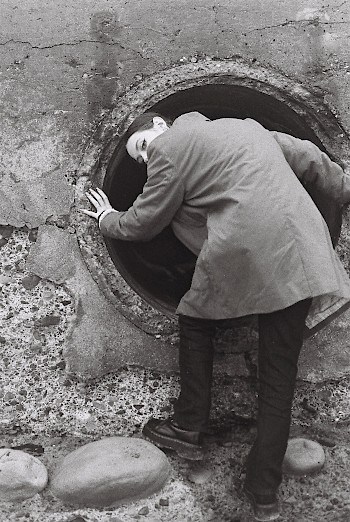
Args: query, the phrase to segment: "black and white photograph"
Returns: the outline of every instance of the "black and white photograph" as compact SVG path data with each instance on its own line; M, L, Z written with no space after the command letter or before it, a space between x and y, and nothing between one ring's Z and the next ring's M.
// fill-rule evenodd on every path
M0 13L0 522L350 522L350 3L345 0L174 0L1 0Z

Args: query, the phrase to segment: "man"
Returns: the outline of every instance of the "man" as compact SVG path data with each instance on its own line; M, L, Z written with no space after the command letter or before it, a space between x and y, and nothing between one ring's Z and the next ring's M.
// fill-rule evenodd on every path
M120 239L145 241L155 236L170 223L177 237L198 256L190 290L181 299L178 308L180 339L179 356L181 391L171 419L150 419L143 429L144 436L161 447L175 449L180 455L195 459L202 455L201 439L209 420L213 358L212 341L216 327L231 318L258 314L259 334L259 387L257 436L246 463L245 490L252 503L256 520L273 520L279 516L277 493L282 477L281 468L288 440L298 359L306 325L311 328L350 301L350 282L334 250L326 223L304 186L315 186L328 200L330 205L341 207L350 201L350 177L313 144L282 133L268 131L254 120L222 119L212 121L198 113L183 114L170 125L160 115L147 113L134 121L125 135L126 149L134 160L147 163L147 183L131 208L124 212L113 210L107 197L99 188L86 195L97 211L83 210L88 215L98 219L103 234Z

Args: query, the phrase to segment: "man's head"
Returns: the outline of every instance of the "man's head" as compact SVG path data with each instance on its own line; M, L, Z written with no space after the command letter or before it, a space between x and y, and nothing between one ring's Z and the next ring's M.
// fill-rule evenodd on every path
M124 136L127 152L131 157L140 163L147 163L148 159L147 153L147 149L150 143L158 136L167 130L171 124L171 122L163 117L159 114L154 112L146 112L135 119L130 126Z

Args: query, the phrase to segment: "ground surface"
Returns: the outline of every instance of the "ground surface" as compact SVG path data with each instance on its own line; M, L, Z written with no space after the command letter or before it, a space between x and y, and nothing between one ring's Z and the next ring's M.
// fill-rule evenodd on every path
M3 247L3 257L0 313L1 319L6 328L0 338L3 356L0 362L1 381L0 392L0 447L21 448L37 456L48 467L50 475L59 461L69 452L86 443L107 436L140 436L142 426L150 416L167 417L179 390L177 376L138 368L126 368L87 384L70 381L65 374L62 348L72 312L71 297L63 287L38 278L30 279L23 262L34 234L25 230L12 233ZM254 424L256 404L256 382L252 379L218 374L214 380L212 420L215 435L207 439L207 458L201 473L207 479L201 484L190 482L189 475L195 471L189 463L169 454L173 470L171 478L161 492L147 499L113 509L97 510L65 506L53 497L49 488L32 498L19 504L0 503L0 522L47 522L128 522L136 519L154 522L227 522L248 522L251 518L250 509L240 491L242 465L254 436ZM349 469L350 449L350 407L349 378L310 385L299 381L293 414L293 436L305 435L323 444L326 452L326 464L321 473L313 477L297 478L285 477L281 490L283 505L283 520L291 522L346 521L350 519Z
M127 522L135 520L186 522L228 521L245 522L252 520L250 510L241 492L242 465L254 436L255 398L254 384L240 379L225 380L217 377L214 385L213 426L217 435L208 436L206 441L207 453L206 460L201 466L192 464L168 453L173 469L170 480L160 492L147 499L112 509L79 509L73 506L65 506L51 495L49 488L18 505L7 503L0 504L0 521L56 522L81 521L96 522ZM51 411L45 419L48 406L43 402L37 404L36 413L41 420L25 422L26 405L9 424L2 426L1 446L19 447L35 455L52 471L63 456L85 443L110 435L139 436L141 427L150 414L165 416L169 413L168 397L173 394L174 378L147 373L142 370L126 370L83 388L77 384L61 387L52 381L47 388L49 392L55 388L56 393L50 402ZM348 521L350 517L349 472L350 444L349 426L350 416L348 382L320 386L315 390L302 383L298 387L293 415L292 435L308 437L321 443L326 451L326 464L322 471L314 476L297 478L285 477L281 489L283 512L282 520L291 522L332 521ZM154 408L144 402L142 383L146 379L153 382ZM194 483L189 480L190 474L198 472L205 478L204 483ZM122 391L131 386L136 390L126 401ZM226 410L229 402L233 410ZM338 412L340 403L344 408Z
M73 312L72 298L65 287L31 275L26 269L25 261L31 245L35 240L35 231L9 229L2 246L0 318L4 326L0 338L3 357L0 362L1 381L0 390L0 446L21 448L34 454L47 466L51 474L60 459L79 446L106 436L140 436L143 425L151 415L163 417L169 415L179 388L177 376L138 368L125 368L88 384L72 382L67 378L62 352ZM0 521L55 522L127 522L137 519L155 522L251 521L251 511L240 490L242 465L253 438L256 401L256 384L254 380L236 376L217 375L214 382L212 419L214 429L221 429L221 434L207 440L207 460L200 474L207 479L201 484L190 482L189 477L193 470L189 463L169 454L173 470L171 478L162 491L150 498L113 509L104 510L82 509L64 505L53 497L48 488L41 494L19 504L0 503ZM304 435L320 442L326 450L326 464L321 473L313 477L297 478L285 477L281 491L283 503L283 520L299 522L350 520L349 470L350 448L349 426L350 422L349 378L315 384L299 382L293 415L293 435Z

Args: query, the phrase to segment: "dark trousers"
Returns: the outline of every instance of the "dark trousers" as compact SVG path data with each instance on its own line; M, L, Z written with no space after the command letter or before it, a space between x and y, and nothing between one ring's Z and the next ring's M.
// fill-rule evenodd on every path
M282 479L282 464L288 441L291 418L291 412L297 373L297 364L303 341L305 322L311 303L311 299L307 299L282 310L267 314L260 314L258 319L259 329L259 383L257 436L246 461L246 485L253 492L261 494L275 493ZM181 427L185 429L204 432L207 430L211 403L211 392L213 361L213 339L216 327L230 324L228 320L208 320L179 316L180 340L179 358L181 391L174 408L174 421Z

